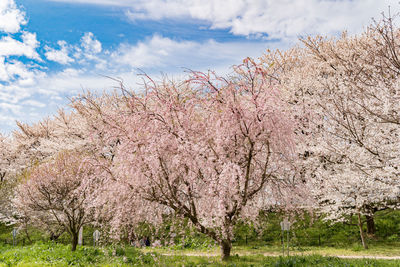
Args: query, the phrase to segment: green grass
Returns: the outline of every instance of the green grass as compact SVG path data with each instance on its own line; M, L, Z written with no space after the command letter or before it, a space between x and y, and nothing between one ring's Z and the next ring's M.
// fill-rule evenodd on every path
M4 246L0 247L0 266L187 266L277 266L386 266L400 266L400 260L347 259L341 259L334 257L324 257L320 255L295 256L287 257L278 257L264 256L260 254L260 250L249 248L241 250L255 252L244 256L233 255L230 260L226 262L222 262L219 256L196 256L176 255L183 252L202 253L208 252L201 250L181 250L183 251L172 250L169 255L162 255L168 250L158 249L158 253L147 249L140 250L130 247L109 246L102 248L87 247L89 246L78 247L77 251L71 253L69 245L65 245L53 243L39 243L29 246L20 247ZM214 248L208 251L213 253L218 252L217 248Z
M71 253L71 248L69 245L65 245L53 243L38 243L30 246L20 247L5 246L0 248L0 266L133 266L139 266L152 265L154 261L154 255L151 253L144 254L137 250L132 248L127 249L120 247L97 248L84 246L77 248L77 251Z

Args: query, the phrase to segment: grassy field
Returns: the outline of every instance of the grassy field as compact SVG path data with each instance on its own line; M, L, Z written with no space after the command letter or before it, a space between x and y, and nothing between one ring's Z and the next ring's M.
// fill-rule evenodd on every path
M242 256L235 255L227 262L221 262L219 256L213 255L218 253L218 249L214 248L209 250L176 250L158 249L154 250L146 249L139 250L131 247L126 248L109 246L103 248L85 247L87 246L79 247L75 253L70 251L70 246L66 245L49 243L38 243L33 245L21 247L4 246L0 248L0 266L187 266L300 266L400 266L400 260L351 259L342 259L335 257L325 257L318 255L309 255L285 257L274 257L261 255L264 253L277 253L276 248L268 250L257 249L249 247L235 248L233 254L238 254L239 250ZM188 256L183 254L191 254L202 253L205 256Z
M352 256L391 257L400 257L400 243L391 242L386 244L384 243L371 245L369 249L365 250L360 245L355 244L340 248L338 247L317 247L319 246L290 247L290 255L303 256L310 255L333 256ZM255 244L253 245L247 245L233 246L232 255L237 254L241 256L251 255L282 256L282 247L274 245L265 245ZM190 255L209 256L220 255L219 247L215 246L210 248L186 249L175 249L166 247L162 248L146 248L140 249L144 252L155 252L160 254L173 255L171 254L180 255ZM285 246L285 256L287 252L287 248Z

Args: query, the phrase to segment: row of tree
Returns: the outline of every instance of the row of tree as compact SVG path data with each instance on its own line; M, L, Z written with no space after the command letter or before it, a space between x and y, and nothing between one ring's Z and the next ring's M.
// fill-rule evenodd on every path
M364 220L368 222L369 230L373 232L373 214L381 209L398 208L400 164L400 91L399 83L400 63L399 53L400 31L393 26L392 19L384 17L381 22L373 24L361 35L327 39L319 36L300 40L303 45L284 51L268 51L257 61L247 58L224 78L212 72L189 72L186 79L178 81L164 79L157 81L145 75L140 90L127 90L121 82L121 91L99 96L87 93L73 99L70 104L73 109L69 114L61 111L55 116L31 125L18 123L19 129L10 136L0 139L1 180L0 217L4 222L44 227L55 237L68 230L72 238L72 250L76 248L79 228L87 223L101 225L115 238L141 222L157 223L162 221L163 215L170 214L187 218L197 230L214 239L221 247L222 257L226 259L230 255L233 226L240 220L256 218L260 211L275 208L289 212L311 209L328 215L327 219L343 220L356 214L362 242L366 248L363 228Z

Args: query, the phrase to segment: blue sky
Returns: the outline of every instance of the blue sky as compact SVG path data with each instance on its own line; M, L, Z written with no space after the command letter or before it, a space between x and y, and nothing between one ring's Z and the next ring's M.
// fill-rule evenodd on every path
M86 90L104 91L111 90L117 84L104 76L121 78L129 88L138 87L138 68L155 77L160 77L160 72L175 77L182 75L184 68L204 71L211 69L223 74L230 72L230 65L239 64L244 57L259 57L267 49L285 49L297 42L298 37L317 34L336 35L347 29L352 35L361 32L371 21L372 17L379 18L382 11L387 11L389 4L393 13L400 8L396 0L192 0L0 0L0 132L7 133L16 128L15 121L33 122L50 115L68 104L68 98Z

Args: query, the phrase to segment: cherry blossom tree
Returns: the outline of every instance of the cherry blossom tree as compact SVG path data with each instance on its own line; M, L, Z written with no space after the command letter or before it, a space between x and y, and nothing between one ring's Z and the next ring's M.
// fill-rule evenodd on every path
M88 120L88 125L96 125L97 133L106 144L120 144L113 147L112 178L114 182L109 185L110 192L118 191L119 199L115 194L109 193L115 200L113 224L116 229L129 222L131 224L138 220L158 221L163 213L171 212L189 219L198 230L220 243L223 260L229 257L231 249L232 228L240 218L254 219L262 208L268 204L268 198L278 198L280 190L292 184L285 173L291 170L290 163L294 156L293 150L295 141L294 127L295 123L280 95L278 84L267 77L252 60L246 59L243 65L235 67L235 76L224 78L212 73L191 72L189 79L183 82L169 81L156 82L148 77L142 92L137 93L124 90L122 95L105 96L98 98L87 95L73 101L72 106Z
M26 180L18 186L14 203L22 219L29 218L30 223L45 229L51 227L52 229L59 228L65 229L71 236L72 240L72 252L77 248L79 229L84 225L93 222L94 208L91 204L96 195L94 194L102 175L96 172L96 165L87 160L79 152L60 152L51 160L32 168L27 175Z
M15 222L13 215L13 209L11 201L13 197L15 186L17 185L18 179L17 179L19 168L19 158L17 154L16 145L12 137L0 135L0 221L9 224L11 224Z
M2 182L6 180L6 176L12 171L13 165L13 160L15 156L13 152L13 148L12 143L10 138L2 135L0 135L0 182Z
M82 152L91 153L92 151L90 133L84 119L76 113L72 112L68 113L60 109L57 115L44 119L36 123L28 124L17 122L18 129L13 132L13 138L15 141L19 157L21 158L21 168L26 168L55 155L59 152L65 150L77 150Z
M342 220L356 214L363 246L367 247L363 231L364 215L368 224L368 229L373 230L373 216L376 211L389 208L397 208L399 196L398 178L399 174L399 132L397 112L399 108L398 70L396 61L398 36L398 31L394 29L390 19L385 20L372 26L361 35L350 37L344 33L339 39L330 39L319 36L302 40L305 47L291 50L281 56L269 55L264 56L264 67L268 70L272 62L279 67L279 80L298 112L306 105L311 113L309 117L309 131L304 154L304 174L309 177L308 182L322 212L329 214L328 219Z
M12 224L18 222L14 219L18 217L11 201L14 196L15 188L26 170L55 155L61 151L74 149L89 154L92 150L90 138L84 121L78 114L68 113L60 110L58 114L51 118L47 118L37 123L29 125L21 123L17 123L18 127L10 136L0 136L0 221Z

